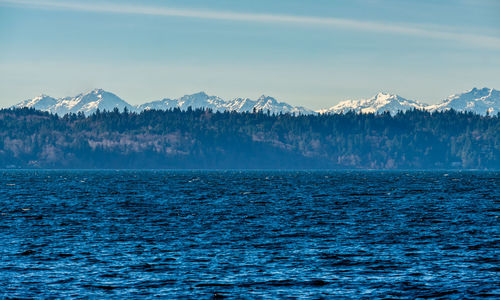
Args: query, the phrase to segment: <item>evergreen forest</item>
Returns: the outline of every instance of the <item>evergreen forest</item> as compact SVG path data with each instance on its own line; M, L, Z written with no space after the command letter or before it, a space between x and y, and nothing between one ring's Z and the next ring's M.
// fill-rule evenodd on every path
M28 108L0 110L0 168L137 169L500 169L500 115L488 116L450 111L430 113L426 111L414 110L394 114L357 114L353 112L342 114L300 115L281 114L275 115L264 112L237 113L233 112L216 112L206 109L194 109L148 110L137 114L126 110L100 111L86 117L83 113L60 116Z

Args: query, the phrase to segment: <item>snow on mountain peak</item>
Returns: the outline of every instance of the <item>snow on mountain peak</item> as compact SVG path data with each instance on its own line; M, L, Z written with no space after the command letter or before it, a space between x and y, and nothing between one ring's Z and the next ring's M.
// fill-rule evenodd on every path
M23 101L16 105L14 106L19 108L24 107L33 108L38 109L44 111L50 111L51 107L52 107L57 103L57 99L56 99L44 94L42 94L32 99L28 99Z
M427 109L431 111L440 111L452 109L458 111L471 111L480 114L495 114L500 112L500 91L486 87L481 89L475 88L471 89L459 94L454 94L445 99L443 102L435 105L430 105Z
M380 92L374 97L377 99L381 99L379 100L385 99L396 97L398 96L396 95L395 95L385 92Z
M177 108L184 110L190 108L207 108L217 111L251 112L254 110L273 113L316 114L316 112L300 106L293 106L269 96L262 95L255 100L247 98L236 98L228 101L216 96L210 96L204 92L186 95L176 99L165 98L161 100L154 101L139 105L132 106L114 94L101 89L94 89L76 96L56 99L44 94L18 103L15 107L29 107L60 114L84 112L89 115L98 109L110 111L117 108L121 111L125 108L136 112L152 109L168 109ZM452 109L459 111L470 111L480 114L495 114L500 112L500 91L489 88L473 88L462 93L449 96L439 104L427 105L417 101L406 99L401 96L384 92L380 92L368 99L352 100L343 101L330 108L317 111L319 113L344 113L351 111L362 113L381 113L388 112L392 114L412 109L421 109L431 111L440 111Z
M345 113L351 111L362 113L381 113L388 112L395 115L399 111L405 111L411 109L422 109L425 105L416 101L406 99L397 95L384 92L381 92L369 99L351 100L343 101L336 105L328 109L318 111L321 113Z
M83 112L87 114L90 114L94 112L98 109L103 110L113 110L115 107L121 110L126 107L130 110L132 107L113 93L107 92L102 89L95 89L84 93L81 93L74 97L66 97L57 99L44 95L19 103L16 107L30 107L63 115L69 113L74 113Z

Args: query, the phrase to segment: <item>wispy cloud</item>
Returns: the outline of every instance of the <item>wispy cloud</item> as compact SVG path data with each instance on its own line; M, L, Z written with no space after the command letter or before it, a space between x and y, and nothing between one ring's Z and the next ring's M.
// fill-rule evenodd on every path
M242 22L269 23L285 23L299 25L310 25L365 32L371 32L401 35L440 40L455 41L476 47L500 49L500 37L466 33L460 32L458 28L455 32L438 28L430 29L423 27L419 27L414 24L399 24L358 20L342 18L269 14L244 13L224 11L214 11L187 9L178 9L163 7L156 7L140 5L120 5L108 3L107 4L66 2L54 1L6 0L0 0L0 4L8 4L40 9L49 9L81 11L101 13L160 16L167 17L175 17Z

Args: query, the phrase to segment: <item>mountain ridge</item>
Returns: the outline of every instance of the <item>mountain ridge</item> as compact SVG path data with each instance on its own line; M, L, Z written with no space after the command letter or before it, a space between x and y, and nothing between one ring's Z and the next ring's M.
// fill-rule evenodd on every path
M277 114L283 113L298 114L326 114L345 113L352 111L359 113L374 113L378 114L387 112L391 114L412 109L420 109L432 112L453 109L459 111L469 111L483 115L500 113L500 91L486 87L480 89L474 88L458 94L453 94L437 104L429 105L419 101L405 98L398 95L382 92L368 99L349 100L343 101L329 108L314 111L302 106L293 106L285 102L281 102L270 96L263 95L254 100L249 98L237 98L226 100L216 96L211 96L203 92L185 95L176 99L165 98L136 105L131 105L113 93L100 89L95 89L72 97L56 98L43 94L34 98L25 100L13 106L18 108L27 107L62 115L69 113L80 113L91 114L97 110L112 110L117 107L120 111L126 108L130 111L139 112L144 110L155 109L163 110L177 108L184 110L190 108L207 108L216 111L230 111L243 112L262 111Z
M354 111L358 113L380 113L388 111L389 113L394 114L399 111L403 111L411 109L425 109L425 104L412 100L408 100L398 95L381 92L370 99L350 100L343 101L336 105L328 109L322 111L322 113L345 113L349 111Z

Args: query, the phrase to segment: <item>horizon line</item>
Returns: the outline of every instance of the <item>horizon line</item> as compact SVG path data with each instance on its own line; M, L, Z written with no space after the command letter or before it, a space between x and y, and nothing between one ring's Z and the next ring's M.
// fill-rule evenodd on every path
M340 29L352 30L362 32L374 32L388 34L393 34L431 39L454 41L463 44L473 44L487 48L500 49L500 38L495 36L471 34L447 31L441 28L434 30L414 27L417 25L424 26L429 24L390 23L375 21L361 21L356 19L329 17L307 16L279 14L245 13L229 11L182 9L144 5L119 5L108 3L101 4L93 3L65 3L58 1L7 0L0 0L0 4L11 5L36 9L45 9L117 14L158 16L165 17L175 17L197 19L229 21L259 23L275 23L319 26Z

